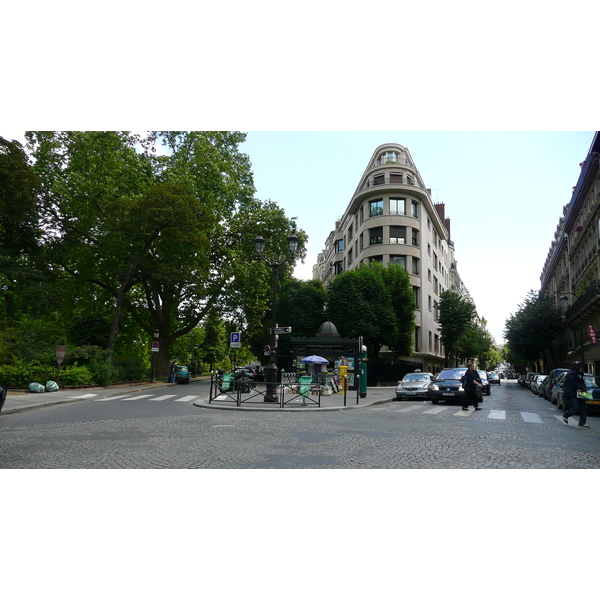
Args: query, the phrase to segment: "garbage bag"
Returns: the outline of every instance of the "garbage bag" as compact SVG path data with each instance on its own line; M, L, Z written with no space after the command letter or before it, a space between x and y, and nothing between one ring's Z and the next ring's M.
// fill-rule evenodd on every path
M41 393L45 392L45 386L39 383L30 383L28 389L30 393Z
M58 384L54 381L48 381L46 384L46 392L52 392L60 390Z

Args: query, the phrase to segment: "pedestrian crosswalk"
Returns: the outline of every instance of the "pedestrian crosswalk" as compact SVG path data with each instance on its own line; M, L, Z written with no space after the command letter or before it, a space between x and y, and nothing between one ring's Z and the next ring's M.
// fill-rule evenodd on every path
M165 401L180 402L192 402L199 399L201 396L194 395L178 396L174 394L165 394L161 395L155 394L131 394L103 397L98 397L100 394L91 393L90 393L79 396L75 396L70 399L79 400L87 399L92 400L95 402L128 402L142 400L152 402L161 402Z
M399 408L395 405L385 408L380 406L379 410L395 413L408 414L416 416L420 414L430 417L441 417L446 415L463 419L490 419L498 421L513 422L515 421L532 424L548 424L555 423L555 419L564 425L561 413L557 414L552 414L548 412L537 413L533 412L513 410L488 409L483 407L481 411L475 411L471 407L469 411L463 411L462 407L454 405L442 405L431 407L431 404L417 404ZM572 419L571 425L577 425L578 417Z

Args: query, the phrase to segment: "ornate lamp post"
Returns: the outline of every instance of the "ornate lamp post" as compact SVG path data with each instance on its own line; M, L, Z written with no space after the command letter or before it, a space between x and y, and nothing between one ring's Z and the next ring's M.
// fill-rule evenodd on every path
M278 273L281 266L295 258L298 246L299 239L294 233L288 237L289 255L284 258L279 258L273 261L267 260L263 255L265 244L264 238L260 235L255 238L255 250L258 257L271 267L272 271L272 299L271 303L272 315L272 325L271 332L272 336L270 349L269 364L266 370L266 383L267 387L264 402L278 402L277 397L277 376L278 372L277 359L277 337L276 330L277 326L276 309Z

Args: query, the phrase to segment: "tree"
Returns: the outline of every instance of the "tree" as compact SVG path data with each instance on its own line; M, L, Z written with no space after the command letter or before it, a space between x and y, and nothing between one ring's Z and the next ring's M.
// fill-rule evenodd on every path
M16 316L15 302L18 291L29 285L30 280L39 280L39 271L36 259L40 251L39 240L40 236L37 191L39 183L20 143L0 138L0 285L4 302L4 310L8 324L12 323Z
M450 357L458 358L461 352L460 345L460 340L470 329L476 316L476 311L473 303L469 300L464 298L454 291L446 290L440 295L440 299L435 305L439 312L437 322L440 326L440 337L445 350L445 367L450 366Z
M509 360L515 364L530 363L538 372L540 367L539 361L549 349L553 347L557 339L563 330L564 326L561 319L560 310L555 304L553 299L545 296L540 296L539 291L530 290L523 303L519 305L519 310L507 319L504 333L509 351Z
M375 359L384 345L404 356L410 356L412 349L412 334L414 330L414 297L408 277L403 275L404 269L394 265L384 268L377 262L372 262L367 265L363 264L357 269L340 274L332 281L327 290L327 300L330 319L334 322L342 336L352 338L362 336L367 347L370 359Z

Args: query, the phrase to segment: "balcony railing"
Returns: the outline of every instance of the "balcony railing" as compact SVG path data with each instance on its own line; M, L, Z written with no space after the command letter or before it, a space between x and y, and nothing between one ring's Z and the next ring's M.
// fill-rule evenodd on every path
M416 179L409 179L405 177L400 177L396 175L392 179L388 176L384 177L371 178L357 188L356 193L373 187L392 186L413 186L424 190L428 189Z
M567 308L565 315L567 322L572 319L597 297L600 293L600 285L598 280L593 280L590 284L586 291L578 296L574 303Z

